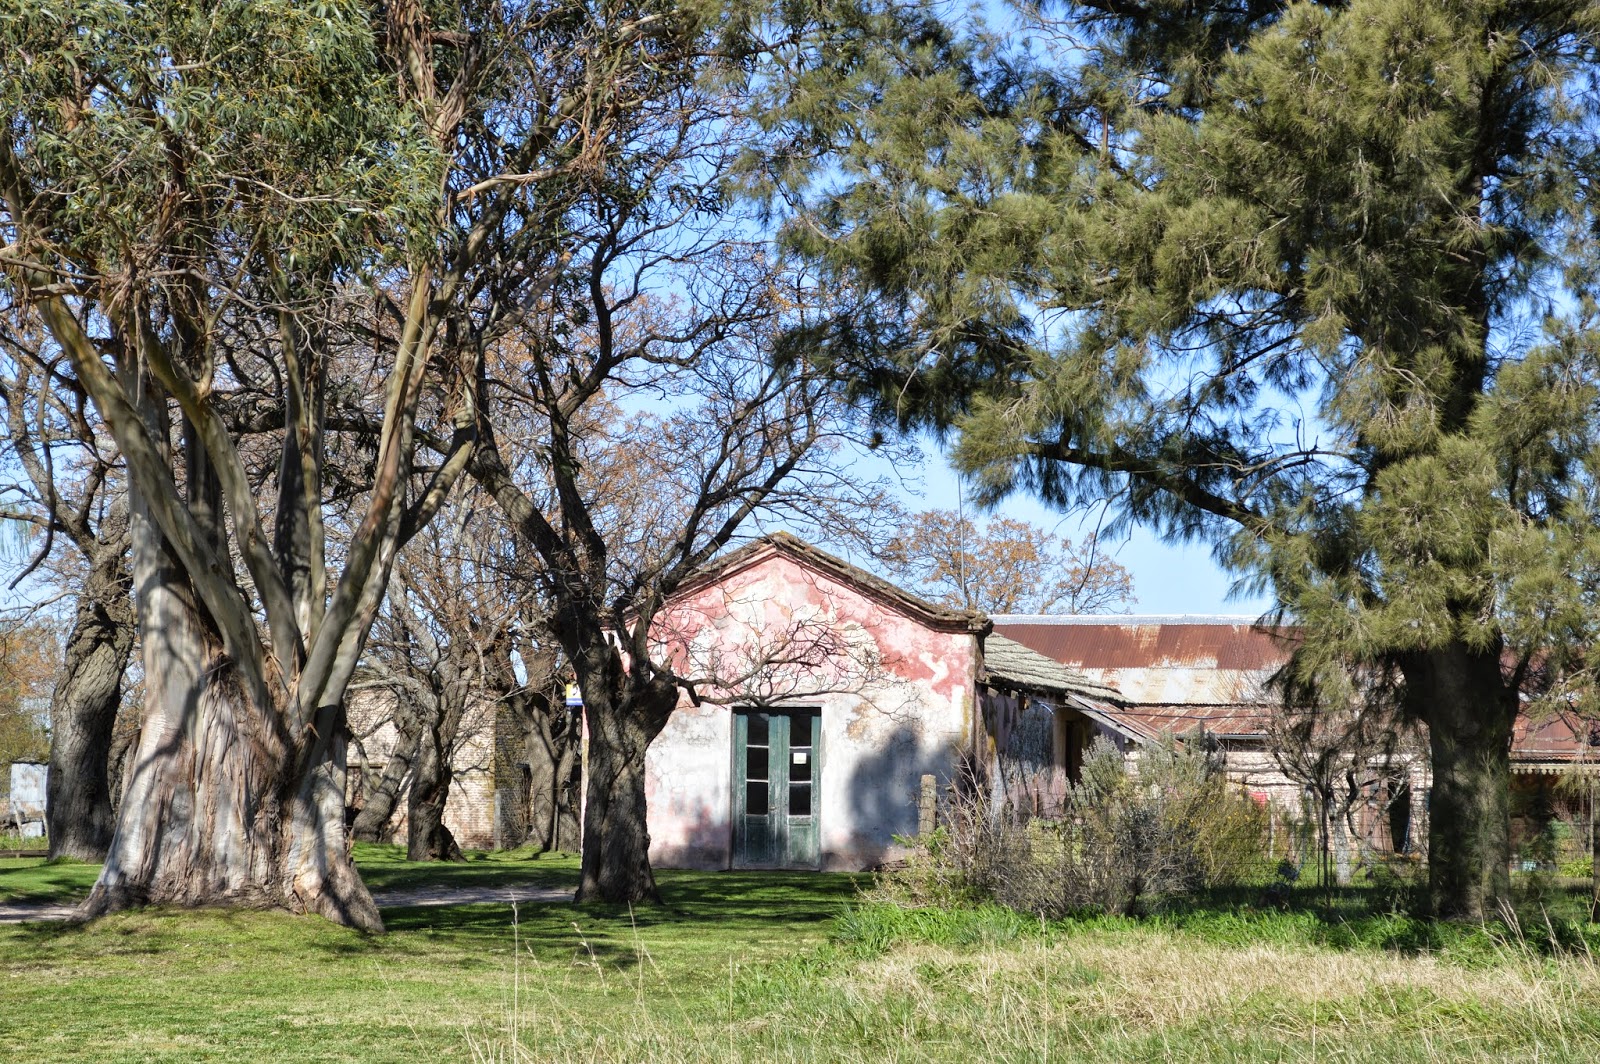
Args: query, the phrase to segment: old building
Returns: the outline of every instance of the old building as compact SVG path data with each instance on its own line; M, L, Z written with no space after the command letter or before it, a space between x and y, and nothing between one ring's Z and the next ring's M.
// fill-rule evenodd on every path
M685 686L679 706L648 752L646 782L652 862L661 867L864 869L898 858L903 838L929 828L938 806L956 793L982 796L993 810L1020 817L1056 815L1091 743L1103 738L1132 759L1164 733L1217 751L1231 780L1272 811L1280 828L1308 814L1305 787L1282 766L1279 699L1269 684L1292 644L1244 616L986 616L929 603L841 559L781 532L726 554L682 587L662 612L653 631L657 660L669 664ZM447 823L464 847L515 844L525 835L501 827L516 803L518 747L484 706L462 725ZM1578 816L1571 787L1558 784L1600 744L1565 719L1519 723L1513 757L1518 839L1531 854L1556 820ZM1424 736L1358 772L1353 837L1365 850L1411 850L1422 838L1428 791ZM382 705L353 706L352 776L373 780L393 755L396 735ZM394 828L403 833L403 797Z
M1090 735L1103 730L1130 741L1106 723L1096 698L1104 689L1067 669L1004 638L985 656L986 617L933 605L787 534L777 534L730 553L683 588L664 611L657 629L662 657L692 684L647 757L651 861L663 867L864 869L899 856L898 836L913 836L926 821L930 803L965 772L1019 801L1043 807L1059 796Z
M993 618L994 632L1015 640L1113 690L1110 713L1120 725L1147 740L1166 730L1179 737L1203 736L1221 752L1228 775L1254 796L1290 817L1305 816L1304 787L1282 768L1281 698L1268 684L1292 650L1293 633L1278 633L1241 616L1052 616L1004 615ZM1536 844L1564 821L1568 835L1587 832L1587 788L1557 784L1583 772L1593 773L1600 754L1600 728L1569 713L1517 721L1512 748L1512 803L1519 860L1541 864L1545 857ZM1426 738L1419 730L1391 754L1375 757L1352 776L1362 792L1355 810L1353 831L1366 850L1410 850L1423 842L1428 782Z

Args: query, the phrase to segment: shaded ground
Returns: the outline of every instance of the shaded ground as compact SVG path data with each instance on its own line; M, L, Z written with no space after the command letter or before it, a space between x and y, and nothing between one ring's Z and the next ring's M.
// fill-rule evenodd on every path
M573 891L524 883L504 886L438 885L375 893L373 898L381 909L486 904L513 904L547 902L572 902ZM63 921L71 918L76 908L75 903L39 902L0 903L0 924L42 921Z

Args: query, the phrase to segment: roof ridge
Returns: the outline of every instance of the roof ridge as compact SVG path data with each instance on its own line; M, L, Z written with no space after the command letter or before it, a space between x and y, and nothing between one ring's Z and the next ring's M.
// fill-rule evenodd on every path
M997 624L1118 625L1187 624L1244 625L1267 627L1279 627L1263 624L1261 616L1250 614L993 614L990 619Z
M862 567L834 555L789 532L780 530L768 534L712 559L683 582L674 592L674 597L755 562L765 550L784 553L807 562L852 584L861 590L873 593L938 624L962 627L973 632L986 632L990 626L988 616L979 611L953 609L929 601Z

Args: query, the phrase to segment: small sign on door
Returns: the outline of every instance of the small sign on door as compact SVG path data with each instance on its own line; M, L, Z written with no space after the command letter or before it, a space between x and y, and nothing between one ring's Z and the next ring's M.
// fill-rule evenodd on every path
M792 755L792 763L798 765L808 764L808 753L803 751L795 751Z

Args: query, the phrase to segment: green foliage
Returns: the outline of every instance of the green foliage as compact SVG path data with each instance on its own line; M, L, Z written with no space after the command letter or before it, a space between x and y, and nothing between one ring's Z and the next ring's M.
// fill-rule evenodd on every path
M1066 5L1016 12L1012 48L997 30L922 35L879 48L874 78L841 78L854 122L842 131L822 121L844 160L815 181L790 244L860 296L849 312L804 337L821 358L847 366L882 418L957 435L957 461L991 501L1024 490L1064 509L1118 500L1121 523L1143 522L1171 539L1205 539L1246 584L1269 592L1304 634L1293 667L1306 679L1353 667L1393 670L1399 705L1462 743L1482 733L1496 750L1522 695L1564 702L1593 699L1589 651L1600 643L1600 393L1593 184L1600 173L1600 9L1587 0L1464 3L1356 0L1351 3ZM1464 883L1502 883L1506 823L1469 812L1493 805L1491 774L1455 784L1455 764L1434 764L1438 817L1464 844L1435 846L1440 905L1481 912ZM804 124L823 103L793 97L788 118Z
M962 948L996 945L1043 933L1044 924L1013 909L992 904L956 907L910 907L882 901L866 901L846 908L834 919L832 940L847 946L858 955L869 956L883 953L899 943L922 943Z
M1202 890L1236 885L1259 878L1266 859L1266 820L1262 809L1227 782L1215 761L1197 743L1180 747L1169 738L1142 751L1135 769L1110 743L1098 742L1084 760L1081 780L1071 790L1061 819L1020 823L979 801L955 810L953 822L911 842L918 844L902 866L880 876L873 898L911 909L966 907L990 901L1044 917L1077 911L1138 912Z
M1230 783L1207 751L1197 742L1179 746L1168 736L1142 750L1134 766L1110 743L1099 740L1084 759L1081 782L1072 789L1066 812L1054 827L1064 889L1062 900L1068 908L1086 905L1113 912L1137 911L1152 900L1243 882L1257 875L1265 861L1266 823L1264 811Z
M132 4L117 0L27 0L0 17L0 45L11 58L0 75L0 99L13 120L15 162L49 212L29 218L63 256L107 274L153 265L143 259L160 241L173 241L197 255L195 266L216 266L232 274L268 263L289 274L319 269L333 262L375 263L385 242L403 243L406 232L437 203L438 167L411 116L399 110L391 76L381 70L367 6L345 0L306 5L278 1L201 4L180 0ZM169 178L175 164L192 191L183 196Z

